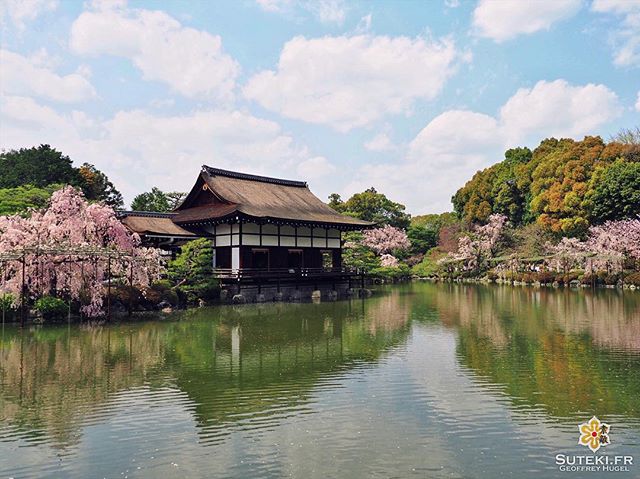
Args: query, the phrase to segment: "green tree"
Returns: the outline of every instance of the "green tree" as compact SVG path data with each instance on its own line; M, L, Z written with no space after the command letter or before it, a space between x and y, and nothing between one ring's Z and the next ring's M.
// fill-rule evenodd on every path
M201 299L213 299L219 290L219 286L213 275L213 251L211 239L202 238L188 242L174 260L169 263L167 270L168 277L172 283L186 293L188 301L191 302Z
M351 232L344 235L345 248L343 249L342 258L342 264L348 268L361 269L369 272L381 266L380 259L373 250L367 247L362 244L363 236L361 232Z
M546 140L541 144L542 152L538 148L534 153L534 168L531 173L530 193L531 195L530 210L537 217L537 221L548 230L558 234L573 236L584 234L589 225L589 216L587 195L591 178L597 167L608 163L609 159L604 156L605 145L600 137L586 137L581 142L568 139L558 140ZM555 141L555 146L551 145Z
M333 193L328 196L329 201L328 205L332 208L336 210L341 210L343 202L340 195L336 193Z
M453 196L452 201L455 210L459 217L469 223L486 222L490 215L496 213L505 215L515 225L525 222L526 200L526 194L518 184L518 176L521 166L526 164L532 159L532 152L527 148L514 148L506 151L504 160L476 173L469 182Z
M0 189L0 215L10 215L17 214L26 215L31 208L37 209L44 208L47 204L53 192L63 187L63 185L56 185L54 184L41 188L28 185L19 186L15 188L4 188Z
M14 188L24 185L32 185L36 187L45 187L52 184L69 184L77 187L82 186L82 178L78 170L73 167L71 159L67 156L45 144L38 147L26 148L15 150L3 151L0 155L0 188Z
M627 162L622 159L618 159L611 166L598 169L594 174L591 181L592 189L589 195L589 202L592 209L591 216L592 222L597 223L609 220L616 220L640 215L640 163L633 163Z
M123 204L123 199L121 194L115 187L105 174L99 170L93 165L85 163L78 170L82 180L82 189L85 195L88 200L99 201L103 202L115 209L122 208Z
M135 211L147 211L166 212L171 211L179 205L186 195L185 193L179 192L172 192L166 193L154 186L151 191L139 194L134 199L131 205L131 209Z
M424 253L437 245L439 232L439 228L435 227L432 225L419 225L411 224L407 231L407 235L411 244L411 249L413 254Z
M341 213L356 217L363 220L374 222L381 226L386 225L390 225L399 228L406 229L410 223L410 215L405 212L405 206L399 203L394 202L389 199L383 194L378 192L372 187L361 193L355 194L344 203L336 193L329 196L330 201L329 205Z

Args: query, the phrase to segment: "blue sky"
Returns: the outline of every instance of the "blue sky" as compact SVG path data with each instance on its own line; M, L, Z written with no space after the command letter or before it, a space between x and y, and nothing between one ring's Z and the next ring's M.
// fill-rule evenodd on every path
M78 164L88 161L107 173L128 200L155 185L166 190L189 190L202 164L256 173L308 180L312 190L322 198L335 191L345 196L372 186L406 205L412 214L451 210L450 197L475 171L501 160L506 147L534 146L545 137L600 135L607 138L621 128L640 125L640 0L473 1L345 1L339 0L139 1L3 0L2 9L0 148L16 148L48 143L70 156Z

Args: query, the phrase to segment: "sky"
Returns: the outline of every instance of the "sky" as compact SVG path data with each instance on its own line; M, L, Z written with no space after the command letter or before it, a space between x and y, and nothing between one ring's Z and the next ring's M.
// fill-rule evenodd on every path
M76 166L88 161L106 173L129 203L135 195L156 186L166 191L189 191L203 165L305 181L322 200L335 191L344 198L372 186L405 206L412 215L452 210L450 198L475 172L503 159L505 149L518 146L535 147L543 138L600 135L606 140L621 129L640 125L640 0L464 1L361 1L323 0L147 1L0 0L0 148L10 149L48 144L71 157Z

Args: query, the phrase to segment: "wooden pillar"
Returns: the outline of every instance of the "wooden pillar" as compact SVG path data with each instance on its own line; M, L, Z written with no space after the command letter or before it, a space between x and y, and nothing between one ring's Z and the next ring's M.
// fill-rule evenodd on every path
M110 322L112 318L111 305L111 256L109 255L108 254L107 276L108 274L107 283L108 281L107 288L107 320Z
M133 254L133 250L130 259L130 263L129 284L129 288L130 286L129 293L128 316L130 317L132 316L133 302L133 258L134 260Z
M26 316L26 310L25 305L26 300L25 281L25 273L26 267L25 260L25 256L23 253L22 260L22 271L21 294L21 327L24 327Z

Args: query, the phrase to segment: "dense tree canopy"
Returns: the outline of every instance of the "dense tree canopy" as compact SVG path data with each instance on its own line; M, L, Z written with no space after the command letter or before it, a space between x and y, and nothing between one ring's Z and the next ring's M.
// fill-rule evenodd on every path
M586 137L581 141L551 138L545 140L532 152L526 148L516 148L507 151L503 161L477 173L452 198L456 213L468 223L485 223L491 214L504 214L515 226L536 222L546 230L559 235L579 236L585 233L591 224L596 224L606 220L634 216L638 211L638 147L633 141L633 134L627 132L625 142L617 141L605 144L600 137Z
M48 145L44 144L38 147L26 148L15 150L3 151L0 155L0 189L9 189L18 188L17 193L21 198L13 203L15 207L25 200L23 195L29 195L34 198L47 194L45 201L50 197L52 192L64 185L69 185L81 188L87 200L92 201L100 201L114 208L123 207L122 196L110 181L106 175L91 164L85 163L79 168L74 167L70 158ZM42 201L36 200L35 204L25 201L25 207L36 206L40 207L45 205ZM4 210L4 202L0 201ZM13 212L25 211L21 209Z
M45 207L48 203L53 192L63 187L63 185L52 184L42 188L29 185L20 186L15 188L4 188L0 189L0 215L26 214L31 209L39 209Z
M532 152L527 148L514 148L507 151L503 161L475 174L469 182L455 194L452 200L455 209L466 222L486 222L491 214L502 214L508 217L510 221L516 224L523 222L526 211L525 193L518 183L518 174L521 166L528 163L532 157Z
M137 195L132 202L131 209L135 211L147 211L166 212L174 210L182 201L186 195L186 193L178 192L172 192L166 193L154 186L151 191Z
M369 188L363 192L355 194L346 201L343 201L338 194L333 194L329 196L329 205L337 211L352 216L368 221L374 222L381 226L389 225L398 228L406 229L410 223L410 215L405 212L405 206L399 203L394 202L381 193L379 193L373 188Z
M14 188L24 185L32 185L38 187L45 187L52 184L67 184L81 187L82 179L78 169L74 168L71 159L48 145L44 144L37 147L5 151L0 154L0 188Z
M82 180L81 186L86 197L91 200L97 201L101 201L113 208L120 208L124 205L122 196L105 174L99 170L93 165L85 163L78 170Z
M599 168L594 174L591 181L591 193L589 198L592 218L595 223L607 220L613 220L631 217L635 215L640 215L640 162L633 163L618 159L609 168Z

